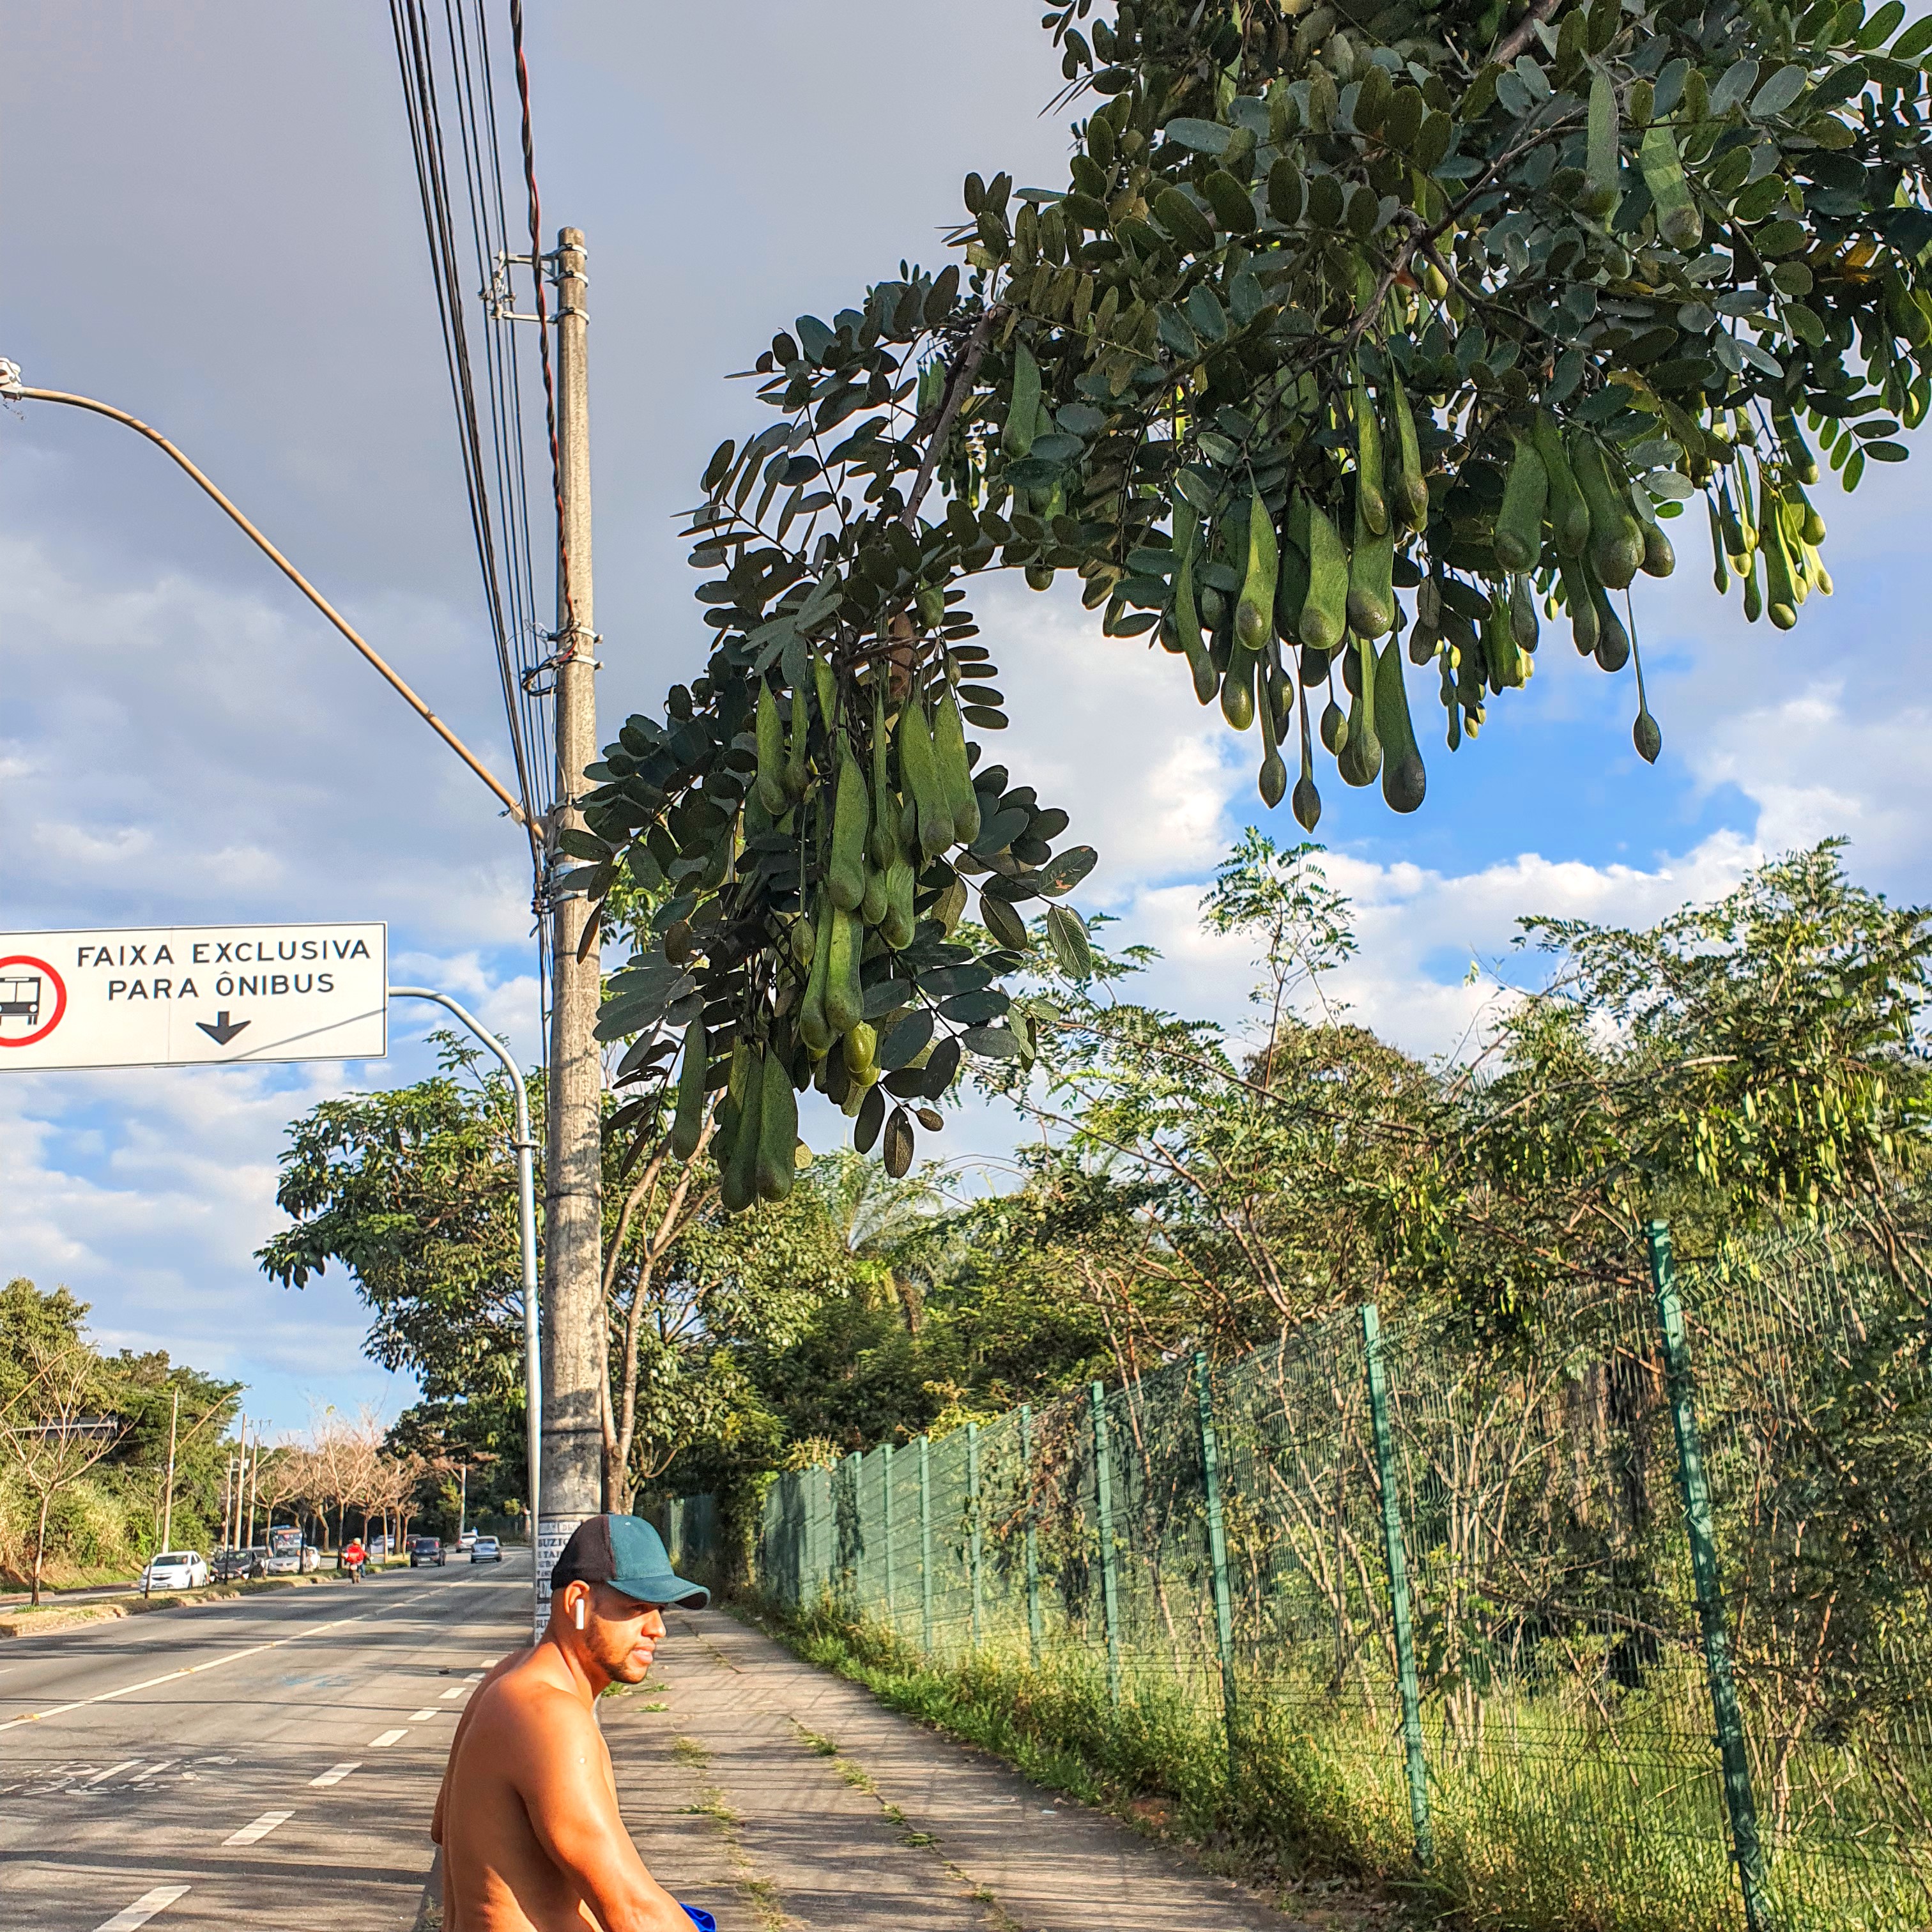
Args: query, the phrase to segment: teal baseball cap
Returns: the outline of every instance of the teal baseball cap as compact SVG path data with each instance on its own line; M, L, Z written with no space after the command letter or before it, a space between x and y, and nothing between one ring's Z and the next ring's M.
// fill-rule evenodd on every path
M638 1601L688 1610L704 1609L709 1604L709 1590L675 1574L661 1535L652 1523L633 1515L610 1513L586 1519L571 1535L550 1574L553 1592L574 1580L604 1584Z

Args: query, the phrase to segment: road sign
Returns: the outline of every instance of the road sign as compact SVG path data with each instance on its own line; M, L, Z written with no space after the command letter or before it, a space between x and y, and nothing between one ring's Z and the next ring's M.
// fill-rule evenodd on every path
M379 923L253 925L0 934L0 1070L380 1058L386 1054L386 926Z

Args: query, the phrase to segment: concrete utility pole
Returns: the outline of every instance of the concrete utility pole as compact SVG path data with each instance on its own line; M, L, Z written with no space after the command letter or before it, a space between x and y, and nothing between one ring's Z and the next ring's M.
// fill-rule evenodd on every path
M164 1552L172 1549L171 1534L172 1501L175 1486L179 1391L178 1388L171 1391L171 1416L160 1547Z
M593 1037L601 996L601 962L596 943L579 958L590 908L583 896L558 900L552 907L553 985L547 1128L541 1520L534 1532L539 1624L548 1611L548 1573L563 1543L581 1521L603 1508L602 1406L608 1372L601 1251L601 1056ZM555 730L557 774L555 832L583 825L568 801L585 788L584 769L597 758L587 374L587 285L582 231L562 228L556 256L558 451L560 507ZM557 854L554 836L548 843L554 877Z

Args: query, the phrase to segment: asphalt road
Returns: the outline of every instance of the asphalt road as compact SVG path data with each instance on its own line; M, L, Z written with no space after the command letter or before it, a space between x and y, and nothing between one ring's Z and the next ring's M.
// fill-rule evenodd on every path
M0 1925L8 1932L129 1932L154 1920L158 1932L190 1928L407 1928L432 1856L427 1831L451 1732L471 1684L506 1650L527 1639L530 1580L527 1553L512 1551L502 1565L396 1570L355 1586L332 1583L0 1642Z

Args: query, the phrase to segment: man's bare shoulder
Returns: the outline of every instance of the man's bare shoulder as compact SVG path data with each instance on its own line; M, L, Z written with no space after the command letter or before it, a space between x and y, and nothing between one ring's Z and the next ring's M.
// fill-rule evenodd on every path
M584 1733L596 1731L593 1715L542 1646L537 1646L479 1685L476 1699L478 1719L502 1738L513 1737L524 1750L548 1754L562 1745L576 1745Z

